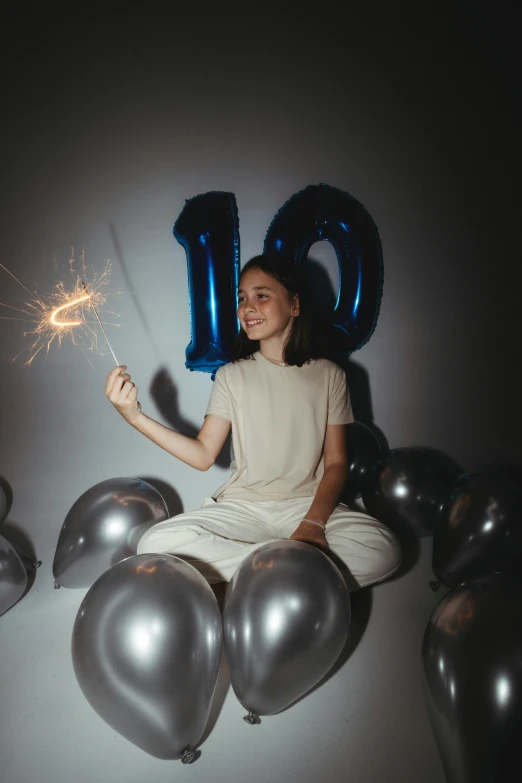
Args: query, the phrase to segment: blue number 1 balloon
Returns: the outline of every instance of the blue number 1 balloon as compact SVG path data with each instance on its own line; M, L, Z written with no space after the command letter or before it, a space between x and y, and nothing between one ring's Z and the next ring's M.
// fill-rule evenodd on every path
M331 320L333 346L339 357L357 350L369 340L375 328L382 294L383 276L382 249L377 229L370 215L360 203L347 193L324 184L310 186L292 196L277 213L270 225L265 239L264 252L304 265L311 245L320 240L329 241L335 249L339 266L339 282L337 299ZM216 191L197 196L187 201L174 226L174 236L185 248L187 260L192 343L186 348L186 368L211 373L213 380L218 367L230 360L234 342L239 330L237 315L237 291L239 276L239 237L238 214L234 194Z
M235 194L215 191L200 195L188 200L175 223L173 233L178 242L185 248L187 259L191 329L191 341L186 350L186 365L187 369L215 373L220 366L230 360L232 347L239 330L237 315L237 292L239 276L239 224Z

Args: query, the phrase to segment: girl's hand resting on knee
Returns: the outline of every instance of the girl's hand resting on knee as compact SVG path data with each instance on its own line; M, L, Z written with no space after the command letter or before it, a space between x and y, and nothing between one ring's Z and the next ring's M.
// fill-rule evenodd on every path
M329 547L325 534L324 527L321 531L321 524L307 521L302 521L298 527L291 536L289 540L295 540L314 545L322 549L328 549Z
M138 390L134 383L131 382L129 374L123 372L127 366L118 366L112 370L107 379L105 391L105 395L127 422L131 424L140 416L141 406L137 399Z

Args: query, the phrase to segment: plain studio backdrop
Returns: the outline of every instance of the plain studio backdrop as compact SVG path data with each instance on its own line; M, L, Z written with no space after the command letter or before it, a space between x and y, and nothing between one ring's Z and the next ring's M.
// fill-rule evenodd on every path
M315 6L247 3L192 5L188 8L89 13L77 21L41 10L2 20L2 195L0 260L30 291L49 296L61 280L68 285L70 249L97 273L111 260L110 296L103 315L116 357L130 369L145 413L194 437L201 427L212 384L209 373L189 372L184 365L190 327L186 254L171 233L186 198L215 189L234 192L239 208L242 263L261 251L267 226L284 201L303 187L324 182L348 192L365 205L378 227L384 252L384 293L377 327L370 341L353 356L355 417L379 426L391 447L421 445L442 451L469 470L491 462L520 462L519 339L518 223L519 159L518 12L508 7L459 2L407 7L320 3ZM442 783L444 777L423 700L420 649L424 628L441 595L429 590L431 538L422 538L420 557L407 573L354 597L353 644L347 659L325 683L292 708L251 728L241 720L244 711L223 678L202 756L193 767L156 760L119 736L93 712L76 683L69 654L72 625L85 590L53 590L52 559L62 523L73 502L91 486L110 477L137 476L157 482L173 515L194 509L228 477L229 446L209 472L200 473L173 458L126 425L104 396L105 377L115 364L100 335L101 356L66 340L24 366L31 322L0 320L0 474L12 498L4 533L31 546L43 563L28 594L0 619L0 764L4 783L177 781L354 780L366 783ZM22 309L29 295L0 268L0 302ZM338 275L331 248L314 246L311 253L335 289ZM26 317L4 307L1 316Z

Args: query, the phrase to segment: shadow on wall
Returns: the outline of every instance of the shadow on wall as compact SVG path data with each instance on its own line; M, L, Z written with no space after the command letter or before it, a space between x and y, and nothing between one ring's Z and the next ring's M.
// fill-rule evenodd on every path
M150 388L150 393L156 405L164 420L175 430L181 434L191 438L196 438L203 424L196 426L182 415L179 408L178 391L167 369L162 366L154 376ZM216 465L226 469L230 467L231 432L230 432L221 451L216 460Z

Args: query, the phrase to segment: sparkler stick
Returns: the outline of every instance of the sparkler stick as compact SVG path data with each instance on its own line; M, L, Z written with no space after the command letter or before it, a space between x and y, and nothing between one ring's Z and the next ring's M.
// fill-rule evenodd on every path
M89 298L89 303L92 308L100 326L109 348L116 363L119 367L119 363L115 355L110 343L108 339L94 303L91 298L87 288L83 280L82 279L82 284Z

